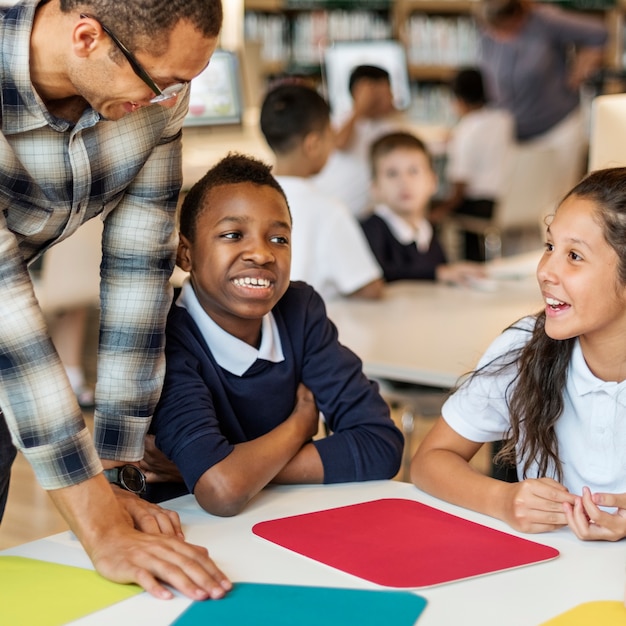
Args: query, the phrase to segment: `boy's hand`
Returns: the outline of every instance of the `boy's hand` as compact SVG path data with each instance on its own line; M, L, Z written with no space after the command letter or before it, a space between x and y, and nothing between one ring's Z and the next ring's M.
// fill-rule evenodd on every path
M487 279L487 274L484 265L480 263L468 261L462 261L460 262L441 265L436 268L436 279L441 282L453 284L468 285Z
M296 402L292 416L297 418L305 424L305 441L309 441L317 434L319 427L319 412L316 405L313 393L302 383L300 383L297 390L296 397Z
M176 465L170 460L165 455L155 444L155 436L149 434L145 436L144 445L144 458L139 462L139 466L146 476L146 481L150 483L167 482L183 482L182 476Z
M576 497L568 492L564 486L550 478L541 478L537 479L527 479L518 483L511 484L509 488L509 495L504 504L504 512L503 519L513 528L522 532L535 533L551 531L564 526L568 523L564 509L565 504L573 505Z
M588 487L584 487L582 497L576 497L574 504L565 503L563 506L568 525L578 538L584 540L601 540L616 541L626 537L626 494L616 494L600 493L592 494ZM598 506L616 507L616 511L612 513L601 510Z

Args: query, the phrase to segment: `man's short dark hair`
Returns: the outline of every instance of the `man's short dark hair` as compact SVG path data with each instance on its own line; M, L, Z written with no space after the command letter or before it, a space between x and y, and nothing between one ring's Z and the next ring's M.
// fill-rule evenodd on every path
M279 192L285 200L289 209L284 191L271 172L271 166L253 157L236 153L230 153L206 173L201 179L194 184L187 194L181 206L179 218L179 230L189 241L193 242L195 238L197 220L206 208L207 199L212 189L224 185L233 185L243 183L251 183L262 186L268 186Z
M359 65L354 68L350 74L348 87L351 94L353 94L354 88L357 83L362 80L381 81L386 81L390 84L390 76L388 71L380 67L371 65Z
M180 20L189 20L205 38L214 38L218 36L222 25L223 17L221 0L123 0L60 0L60 7L62 12L80 11L94 16L112 30L124 44L132 49L139 42L153 41L154 45L148 48L153 53L164 47L165 41L164 34L169 33Z
M471 105L484 105L487 101L482 73L477 68L464 68L458 72L451 82L451 89L454 95L461 101Z
M274 152L279 154L291 151L311 132L322 132L330 123L330 107L324 98L312 88L299 84L280 84L268 92L261 106L260 119L260 126L267 143Z

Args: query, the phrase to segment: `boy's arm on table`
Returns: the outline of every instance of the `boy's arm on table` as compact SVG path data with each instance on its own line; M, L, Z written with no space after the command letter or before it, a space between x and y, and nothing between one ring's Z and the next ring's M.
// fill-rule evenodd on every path
M484 265L482 263L469 261L459 261L454 263L449 263L438 265L435 270L435 277L437 281L452 284L470 285L476 281L480 281L487 279L488 275Z
M483 444L465 439L450 427L443 418L439 418L418 449L411 463L411 480L419 488L437 497L452 503L504 521L516 530L533 533L553 530L567 524L563 503L574 503L575 497L562 485L550 478L529 479L514 483L508 483L486 476L470 466L469 462Z
M201 506L210 513L222 516L231 516L240 512L250 500L279 474L299 452L305 444L318 432L319 414L312 394L304 385L300 384L293 412L285 421L269 432L253 440L235 445L233 451L221 461L215 464L200 477L194 489L194 494ZM280 482L323 482L323 468L317 452L313 455L309 451L298 462L299 474L290 473L292 478Z

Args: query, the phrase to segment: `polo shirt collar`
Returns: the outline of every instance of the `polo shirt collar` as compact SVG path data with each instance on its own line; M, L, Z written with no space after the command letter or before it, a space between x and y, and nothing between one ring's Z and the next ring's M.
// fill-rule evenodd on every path
M206 343L219 366L234 375L241 376L259 359L275 363L285 361L276 321L271 311L262 318L261 343L258 349L253 347L222 329L204 310L198 300L190 280L186 278L183 284L181 293L176 301L176 305L186 309L199 329Z
M573 383L577 393L581 396L586 394L600 391L605 393L614 398L615 401L626 407L626 381L616 382L604 381L594 375L589 368L584 358L579 340L577 339L573 349L569 371Z
M404 219L393 211L387 205L381 204L377 204L374 209L374 213L385 221L395 238L404 245L415 243L419 251L424 253L429 250L433 236L433 229L431 224L426 219L422 219L416 229Z

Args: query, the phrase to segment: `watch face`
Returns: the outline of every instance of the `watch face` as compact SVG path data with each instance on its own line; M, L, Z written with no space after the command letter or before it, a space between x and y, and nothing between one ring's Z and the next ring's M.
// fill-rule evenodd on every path
M121 485L133 493L142 493L145 489L145 477L141 471L136 467L132 465L127 465L120 468L119 476Z

